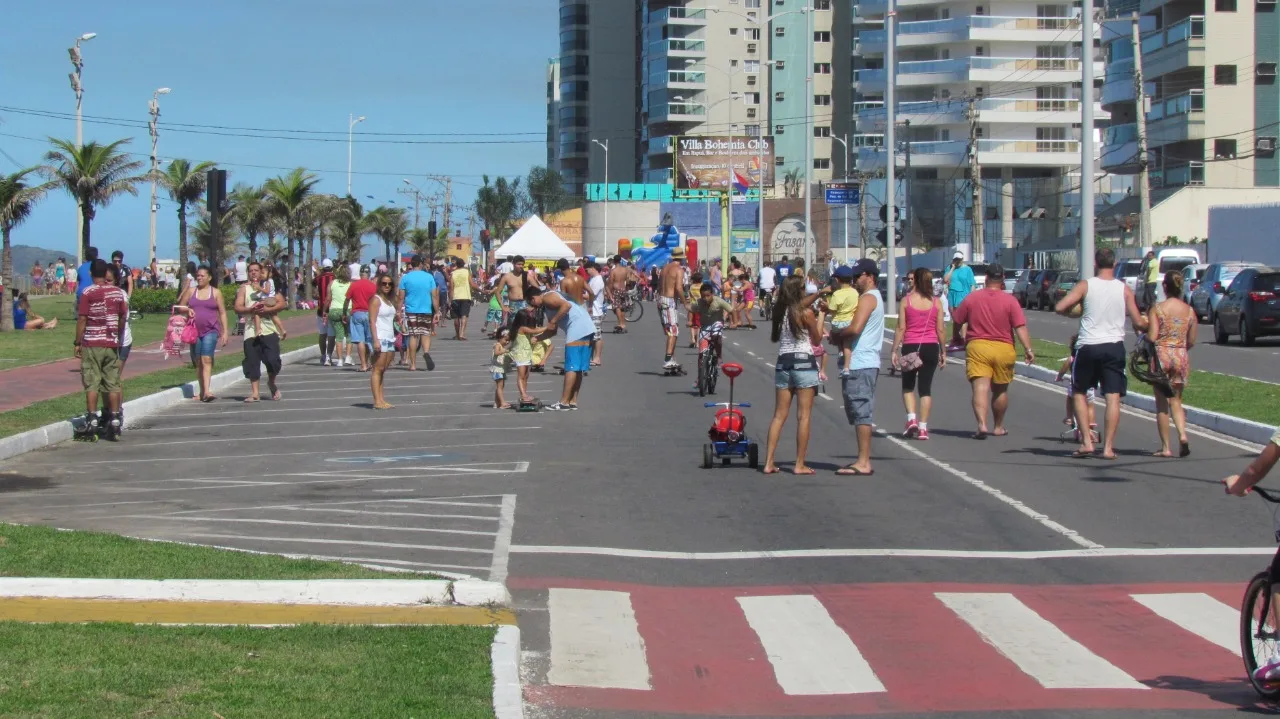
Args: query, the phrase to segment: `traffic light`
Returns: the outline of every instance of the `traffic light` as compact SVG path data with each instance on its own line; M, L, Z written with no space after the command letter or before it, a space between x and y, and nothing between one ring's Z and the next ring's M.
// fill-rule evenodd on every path
M882 245L887 246L888 237L887 232L888 228L882 228L877 232L876 237L877 241ZM903 240L903 233L895 228L894 231L895 243L901 243Z
M879 210L879 217L882 222L889 222L888 213L889 208L888 205L882 205ZM895 205L894 210L894 217L893 219L895 222L901 219L901 209Z
M210 214L221 212L227 197L227 171L218 169L212 169L207 172L206 179L206 193L207 209Z
M438 228L436 220L429 220L427 228L427 231L429 235L433 240L438 237Z

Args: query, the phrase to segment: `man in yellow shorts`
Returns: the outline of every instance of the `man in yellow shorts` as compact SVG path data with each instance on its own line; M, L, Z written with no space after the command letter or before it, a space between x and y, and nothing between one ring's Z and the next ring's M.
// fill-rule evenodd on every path
M1024 348L1024 358L1029 365L1034 362L1034 356L1023 310L1013 296L1004 291L1004 268L998 264L990 264L984 288L969 294L960 305L952 310L953 321L958 325L967 325L966 334L967 375L972 387L972 404L978 428L972 439L984 440L989 436L1001 437L1009 434L1004 423L1009 404L1008 387L1013 380L1016 357L1014 342L1015 335ZM994 417L994 429L988 433L987 415L989 410Z

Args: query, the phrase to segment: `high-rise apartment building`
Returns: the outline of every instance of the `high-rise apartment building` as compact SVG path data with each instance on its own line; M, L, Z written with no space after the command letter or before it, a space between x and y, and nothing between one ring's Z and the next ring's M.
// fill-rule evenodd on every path
M973 166L979 168L985 248L1008 247L1062 234L1072 213L1064 201L1072 183L1066 180L1079 169L1082 102L1094 100L1092 92L1081 90L1082 61L1094 61L1098 78L1104 70L1093 52L1082 52L1080 8L1068 2L1033 3L1014 0L905 0L898 3L896 19L896 119L901 162L909 150L911 171L899 167L897 176L924 181L909 191L913 206L934 215L924 218L937 226L924 230L934 242L967 242L972 231L972 192L931 198L917 194L972 175ZM884 61L887 38L884 26L885 0L855 1L855 45L854 102L859 172L884 171L886 155L881 144L887 117L884 102L887 77ZM963 208L958 219L953 204Z
M1141 0L1140 47L1147 98L1146 133L1151 188L1156 191L1187 187L1243 188L1280 186L1280 160L1275 153L1280 132L1280 87L1277 83L1277 63L1280 59L1280 15L1274 2L1254 2L1250 0ZM1113 115L1103 143L1101 168L1110 172L1129 174L1138 172L1135 59L1131 16L1108 19L1103 32L1109 62L1100 98Z
M546 90L547 114L547 154L546 165L548 169L558 171L560 167L559 160L559 123L560 101L560 59L556 57L548 60Z

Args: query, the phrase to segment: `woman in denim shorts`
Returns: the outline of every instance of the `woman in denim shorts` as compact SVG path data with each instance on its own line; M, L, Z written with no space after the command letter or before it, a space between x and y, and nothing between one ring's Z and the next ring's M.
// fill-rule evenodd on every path
M775 372L776 404L768 435L764 473L773 474L779 471L774 461L776 448L784 425L788 417L793 399L798 399L797 420L797 452L793 473L800 475L811 475L815 472L804 464L809 436L810 416L819 381L819 373L811 339L819 337L821 331L811 306L818 298L817 294L805 295L805 279L800 276L787 277L780 288L772 317L772 340L779 344Z

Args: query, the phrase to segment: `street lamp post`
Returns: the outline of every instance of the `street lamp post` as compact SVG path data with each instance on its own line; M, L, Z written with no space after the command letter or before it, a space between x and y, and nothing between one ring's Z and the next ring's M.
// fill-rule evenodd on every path
M848 265L849 257L849 205L847 202L843 205L844 225L844 264ZM852 157L849 147L847 133L845 137L836 136L832 135L832 139L841 143L845 152L845 159L844 163L846 188L849 181L849 174L848 170L850 161ZM864 189L860 187L860 192Z
M351 113L349 115L348 152L347 189L347 195L350 196L352 192L352 169L353 147L353 131L355 126L366 120L365 116L354 117Z
M81 44L96 37L96 33L89 32L82 35L77 38L72 48L69 49L70 60L74 68L73 72L69 75L72 89L76 97L76 146L79 151L83 144L82 102L84 89L82 82L83 58L81 51ZM84 249L83 245L84 223L83 211L77 210L77 235L76 239L77 255L77 267L84 262Z
M152 142L151 153L151 194L150 217L149 250L149 260L154 262L157 258L156 233L157 213L158 209L157 200L157 187L159 167L157 150L158 140L159 96L171 93L171 89L167 87L156 89L149 104L150 119L149 128Z
M805 108L806 106L804 139L805 145L805 186L804 190L805 212L805 224L804 253L806 272L812 269L814 258L811 254L811 245L816 244L816 237L812 229L812 207L813 131L814 78L813 71L814 23L813 24L812 0L805 0L806 43L806 73L805 77L806 91ZM809 240L813 236L813 243Z
M610 250L608 245L609 241L609 139L603 141L596 139L592 139L593 143L602 147L605 154L604 183L605 189L605 209L604 232L604 251L607 255Z

